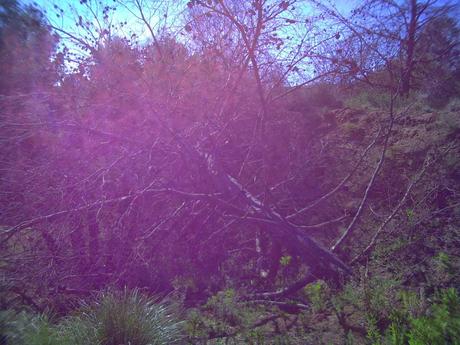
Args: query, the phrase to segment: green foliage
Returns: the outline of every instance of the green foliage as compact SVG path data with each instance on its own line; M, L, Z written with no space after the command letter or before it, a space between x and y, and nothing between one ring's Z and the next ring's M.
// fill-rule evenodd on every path
M292 257L288 255L285 255L280 258L280 264L283 266L288 266L290 263L292 259Z
M361 292L357 286L351 282L346 284L341 292L335 295L332 300L334 307L338 310L343 310L347 306L351 305L361 307L363 300Z
M460 344L460 299L456 290L452 288L440 292L438 302L433 305L430 310L425 316L415 317L411 315L410 310L414 303L418 304L415 295L406 293L403 298L403 305L401 309L395 311L392 317L392 322L387 331L387 339L389 344L394 345L427 345L425 344L436 345L449 344L456 345Z
M371 345L381 345L382 343L382 337L378 328L377 321L375 317L371 315L369 315L367 321L367 337Z
M205 339L210 335L226 334L234 327L241 326L242 318L241 320L240 310L236 307L235 291L230 289L222 291L211 297L209 299L202 310L198 309L190 309L187 316L187 322L185 328L188 336L192 339Z
M11 310L0 311L0 345L63 345L62 339L58 337L56 330L50 322L49 318L45 315L31 315L25 312L17 313Z
M389 103L390 99L390 95L387 93L366 89L368 90L362 90L358 91L355 95L348 98L345 103L347 107L354 108L361 108L380 109L384 108Z
M403 345L407 344L407 328L406 328L404 320L398 319L395 318L391 325L389 326L388 331L387 331L390 344L395 345Z
M438 265L440 269L451 274L455 274L455 268L452 263L452 261L450 257L447 253L441 251L438 254L435 258L435 260Z
M307 330L300 327L294 327L294 323L299 324L310 322L305 314L295 316L285 313L276 306L262 306L238 302L236 291L231 288L218 293L210 298L206 304L200 308L189 309L185 328L188 335L190 344L252 344L256 345L273 344L293 345L308 342L313 339Z
M407 210L406 208L406 214L407 218L409 221L413 221L414 217L415 217L415 213L413 209L408 208Z
M355 339L352 333L353 332L348 332L345 338L345 340L344 344L347 345L354 345L355 343Z
M193 339L200 338L205 338L207 334L206 333L206 324L203 316L198 309L190 309L187 316L187 321L185 327L186 334Z
M430 344L434 345L449 344L456 345L460 344L460 299L456 290L452 288L443 291L440 295L440 301L432 307L431 313L427 316L422 317L411 320L411 329L409 333L409 345L419 345Z
M310 301L314 311L320 311L326 308L327 298L327 284L323 281L318 281L307 285L304 290L308 297Z
M251 318L249 310L245 310L237 303L236 292L232 289L228 289L218 293L210 298L204 307L206 311L212 315L213 321L207 324L212 327L212 332L227 332L231 329L237 327L243 327L250 322Z
M251 328L250 325L257 319L259 311L246 305L238 303L237 298L236 291L232 289L228 289L220 292L209 298L206 304L199 309L191 309L187 316L187 322L185 328L189 337L194 345L198 340L202 340L205 344L208 337L220 339L220 338L229 340L233 339L235 345L239 340L244 339L244 344L263 344L262 338L264 337L263 333L258 329ZM220 344L219 340L215 340L215 344Z
M421 305L420 300L417 295L413 292L409 291L402 291L399 293L400 301L400 308L393 310L390 316L391 323L387 330L387 338L391 345L403 345L407 344L408 338L409 318L414 317L420 312Z

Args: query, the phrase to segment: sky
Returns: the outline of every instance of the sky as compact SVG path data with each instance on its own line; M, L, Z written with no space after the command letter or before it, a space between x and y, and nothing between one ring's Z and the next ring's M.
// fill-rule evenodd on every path
M69 8L72 8L78 12L88 14L88 17L92 17L86 6L82 5L80 0L69 0L65 1L53 0L24 0L25 3L34 3L47 12L50 20L55 24L69 28L74 27L75 18ZM127 9L120 5L118 5L116 11L112 13L112 16L115 20L115 22L120 22L127 21L127 27L142 36L143 35L149 36L148 30L146 30L145 25L140 24ZM355 0L339 0L329 2L332 4L339 10L345 14L361 1ZM87 3L91 3L93 8L102 10L102 7L98 4L100 1L94 0L88 0ZM187 1L168 0L171 3L178 3L183 2L183 4L179 6L178 10L185 10ZM63 9L65 11L64 16L56 17L54 12L56 12L56 6ZM110 0L112 1L102 1L103 5L112 5L120 1ZM152 20L155 24L155 16L153 16ZM129 1L124 1L124 3L129 3ZM302 4L300 0L298 4Z
M106 27L108 23L98 23L96 16L100 21L103 16L103 6L117 4L117 10L111 11L109 17L115 25L113 35L123 36L131 39L131 35L135 32L137 42L142 43L146 42L151 39L150 33L145 25L140 20L135 18L125 6L119 4L119 0L102 1L94 0L82 0L88 4L84 4L79 0L24 0L25 3L36 3L46 14L48 19L53 26L60 28L78 37L82 37L86 36L91 37L91 33L85 32L81 26L76 25L81 14L83 19L92 18L94 27ZM348 12L359 1L355 0L342 0L331 2L335 7L344 13ZM85 54L69 37L60 32L61 39L65 46L71 50L76 56ZM168 4L172 3L179 4L176 11L187 11L186 1L171 0L166 0ZM154 26L162 19L153 14L150 18ZM150 4L155 3L151 0L139 0ZM305 6L305 14L308 15L308 6ZM182 31L182 26L176 28ZM127 23L121 27L120 23ZM303 2L299 1L297 7Z

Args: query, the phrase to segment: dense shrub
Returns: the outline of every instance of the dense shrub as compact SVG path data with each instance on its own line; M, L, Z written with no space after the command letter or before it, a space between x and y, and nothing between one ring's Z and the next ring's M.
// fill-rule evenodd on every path
M387 338L388 344L395 345L424 345L428 344L433 345L438 345L449 344L456 345L460 344L460 299L456 290L452 288L451 289L443 290L439 295L436 303L434 303L425 315L419 316L412 316L407 304L400 309L394 312L393 321L387 331Z

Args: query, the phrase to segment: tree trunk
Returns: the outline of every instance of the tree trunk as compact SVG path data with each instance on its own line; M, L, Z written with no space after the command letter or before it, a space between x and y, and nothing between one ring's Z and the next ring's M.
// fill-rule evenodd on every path
M400 94L406 97L408 96L411 88L411 82L414 64L414 56L416 41L415 37L417 26L418 17L417 10L417 0L410 0L409 7L410 5L410 18L406 40L405 39L406 60L404 64L401 79L401 85Z

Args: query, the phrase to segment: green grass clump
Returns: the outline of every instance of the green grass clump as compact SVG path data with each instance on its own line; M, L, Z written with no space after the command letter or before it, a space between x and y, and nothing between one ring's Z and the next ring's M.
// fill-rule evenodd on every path
M0 345L156 345L177 344L182 338L182 322L176 318L175 308L170 304L152 299L143 295L136 290L132 291L125 290L120 292L110 291L100 295L95 301L82 307L73 315L56 324L51 323L45 315L38 315L32 316L24 312L18 313L9 310L0 312Z
M182 322L177 320L172 306L165 303L156 301L141 294L136 290L130 292L126 290L122 292L108 292L102 295L93 303L82 308L77 315L69 318L60 325L60 334L62 338L76 345L98 344L103 345L118 345L122 344L139 345L155 345L174 344L180 341L182 333Z

